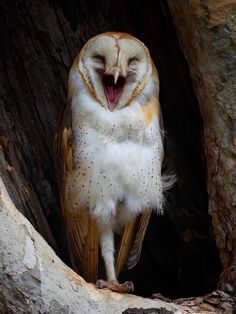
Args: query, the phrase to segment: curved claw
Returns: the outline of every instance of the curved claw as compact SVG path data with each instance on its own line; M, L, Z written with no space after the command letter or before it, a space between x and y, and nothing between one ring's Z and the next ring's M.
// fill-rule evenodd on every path
M111 290L112 291L123 293L129 292L134 290L134 287L133 282L129 281L127 281L121 284L116 280L106 281L101 279L96 282L96 286L98 289L102 289L106 288Z

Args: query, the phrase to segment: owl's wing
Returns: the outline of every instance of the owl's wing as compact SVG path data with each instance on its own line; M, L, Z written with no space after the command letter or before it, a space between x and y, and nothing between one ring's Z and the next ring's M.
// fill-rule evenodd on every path
M145 212L136 217L136 218L126 225L122 238L120 245L119 251L116 264L116 273L118 277L125 265L129 269L133 268L137 263L140 257L142 246L143 241L146 231L151 214L151 210L146 210Z
M60 120L59 127L55 140L56 161L61 205L66 226L67 240L71 260L73 268L79 272L83 277L87 281L95 282L97 280L98 272L98 235L96 223L94 220L85 209L79 208L73 211L71 205L73 201L66 192L66 181L73 169L73 148L75 144L75 140L73 134L71 110L71 102L67 101L63 109Z

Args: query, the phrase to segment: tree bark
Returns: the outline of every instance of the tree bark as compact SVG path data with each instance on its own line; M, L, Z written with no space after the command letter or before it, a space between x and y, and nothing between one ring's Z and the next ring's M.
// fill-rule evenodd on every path
M178 309L181 313L189 313L184 306L172 304L159 300L144 299L136 296L114 293L108 290L98 290L91 284L87 283L71 269L63 263L45 241L37 232L29 222L15 207L8 194L1 178L0 179L0 221L5 221L0 226L0 232L1 236L0 243L1 254L0 265L0 313L91 313L121 313L129 308L144 308L142 309L154 308L157 313L169 314L176 313Z
M175 305L95 290L93 286L86 283L60 260L34 229L38 231L63 260L69 263L67 254L64 228L61 214L54 162L53 141L61 108L66 98L68 72L74 58L86 41L92 36L102 32L114 30L130 32L143 41L149 48L159 72L161 87L160 97L166 133L166 155L178 177L177 184L167 197L166 217L153 217L147 232L140 261L135 269L122 275L124 279L134 280L137 293L149 296L156 291L172 298L202 295L215 289L217 285L221 268L215 241L219 250L223 268L221 287L234 294L236 287L236 269L235 163L235 140L234 135L235 113L235 24L236 8L233 0L220 1L216 4L213 0L175 1L162 1L126 1L74 0L50 1L14 0L0 2L1 51L0 55L0 174L9 194L9 198L1 182L1 253L0 270L1 282L0 299L3 313L10 312L35 313L39 312L56 313L78 312L84 306L83 311L109 312L111 308L120 313L129 307L158 308L162 307L172 312L179 308ZM213 313L231 313L233 298L217 290L213 296L180 301L187 306L179 307L180 313L198 313L208 309ZM186 58L187 63L180 48L176 34L176 29ZM14 205L27 218L29 222L15 209ZM173 18L175 28L172 22L169 9Z
M221 277L221 286L235 293L236 285L236 197L235 189L236 175L236 152L235 123L236 116L235 112L236 90L236 64L235 60L236 50L236 4L234 0L224 1L197 1L168 1L184 52L190 65L191 73L199 103L204 123L204 148L207 167L207 183L209 199L209 213L211 214L214 233L224 270Z
M8 193L1 178L0 179L0 221L5 222L0 224L0 302L0 313L28 313L32 314L41 313L104 313L161 314L195 314L206 313L210 314L217 313L233 314L234 300L227 294L219 291L214 294L204 298L200 298L184 300L179 300L175 303L163 301L159 299L153 300L146 298L146 299L132 295L114 293L108 290L99 290L95 288L93 284L89 284L71 269L62 262L51 248L23 215L17 210Z

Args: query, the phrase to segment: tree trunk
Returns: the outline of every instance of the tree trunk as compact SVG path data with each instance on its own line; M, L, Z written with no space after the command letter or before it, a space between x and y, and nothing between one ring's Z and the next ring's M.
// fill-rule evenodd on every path
M33 228L38 231L62 259L69 265L63 222L61 215L54 162L53 141L61 108L66 98L68 72L74 58L86 41L92 36L105 31L116 30L130 32L143 41L149 49L159 72L161 87L160 97L166 133L166 162L171 165L178 177L178 183L167 196L167 204L164 217L152 217L144 242L143 251L137 267L120 275L125 280L133 280L136 288L135 293L146 297L157 291L169 298L189 297L208 293L217 288L221 272L220 287L233 294L236 288L235 207L235 141L234 137L235 67L235 24L236 8L233 0L216 2L212 0L162 1L92 1L73 0L51 1L15 0L2 2L0 6L1 40L0 71L0 174L9 194L10 202L1 182L1 257L0 264L2 312L46 313L87 311L110 313L110 308L119 313L129 307L164 308L162 313L174 312L178 305L142 299L134 296L125 296L103 291L97 292L93 286L86 283L59 259ZM232 306L228 295L218 291L213 296L182 301L186 306L179 307L180 312L196 313L206 310L230 313ZM30 222L17 212L14 205ZM179 46L176 30L183 50Z
M207 167L207 182L209 201L209 213L211 214L214 233L224 270L221 279L221 286L235 292L236 286L236 196L235 190L236 170L235 104L236 98L236 64L235 60L236 52L236 4L234 0L224 1L200 1L168 1L177 28L182 46L189 64L204 123L204 150Z

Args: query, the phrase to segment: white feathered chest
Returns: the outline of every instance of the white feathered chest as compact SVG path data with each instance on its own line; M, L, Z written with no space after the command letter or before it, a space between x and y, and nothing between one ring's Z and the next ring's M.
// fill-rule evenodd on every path
M145 105L141 105L138 98L129 106L115 112L111 112L96 104L92 97L79 93L72 101L72 126L75 142L73 153L73 170L68 178L67 185L67 190L73 201L72 211L78 208L87 208L96 218L108 220L116 227L125 224L134 216L146 209L153 208L160 212L162 211L163 193L161 179L161 168L163 153L162 138L159 123L159 116L155 115L154 119L150 121ZM155 103L151 106L156 106L157 99L153 97L151 101Z

